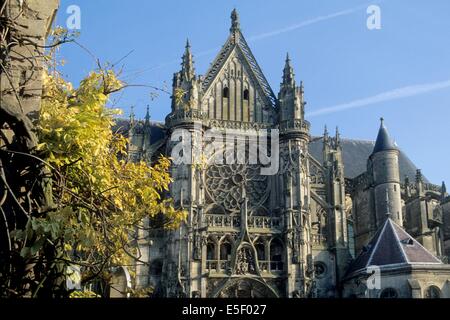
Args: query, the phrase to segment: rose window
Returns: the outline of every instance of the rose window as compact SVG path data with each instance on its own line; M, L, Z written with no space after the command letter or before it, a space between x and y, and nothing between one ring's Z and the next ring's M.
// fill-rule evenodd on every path
M249 210L263 204L267 198L268 192L267 176L260 175L260 165L240 164L214 164L207 167L205 179L208 192L210 196L215 203L223 206L230 213L240 211L240 202L242 198L242 191L245 187L246 195L248 200Z

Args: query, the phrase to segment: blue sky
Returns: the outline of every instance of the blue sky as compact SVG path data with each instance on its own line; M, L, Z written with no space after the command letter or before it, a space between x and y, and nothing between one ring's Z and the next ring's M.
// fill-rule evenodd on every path
M232 1L197 0L193 1L123 1L101 0L90 1L62 0L55 24L65 26L68 16L66 10L69 5L78 5L81 10L81 33L78 41L103 62L115 62L134 50L119 64L123 66L122 78L131 84L148 85L170 88L173 74L179 69L186 38L190 40L194 56L196 72L203 75L229 34L231 10L236 7L240 15L241 29L273 90L277 95L286 53L290 54L297 81L304 80L308 119L312 124L312 135L322 134L325 123L330 129L338 125L343 137L370 140L375 139L379 125L379 117L383 116L389 131L399 146L433 183L450 182L450 43L449 39L450 23L450 0L421 1L403 0L367 1L363 0L279 1L236 0ZM152 120L163 120L170 109L169 95L163 93L152 99L148 88L142 87L128 89L112 98L127 116L132 104L138 117L144 117L146 105L150 105ZM67 62L60 70L75 86L96 65L91 56L75 44L65 44L58 55ZM381 30L370 30L366 28L367 6L377 3L381 9Z

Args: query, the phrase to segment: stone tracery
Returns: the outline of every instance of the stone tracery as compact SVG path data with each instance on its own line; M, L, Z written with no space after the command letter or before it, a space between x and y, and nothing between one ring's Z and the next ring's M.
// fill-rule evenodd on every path
M220 203L226 209L228 213L235 213L239 211L239 202L242 196L242 190L244 187L249 201L249 207L254 208L259 206L264 203L268 195L267 176L260 175L260 166L250 164L246 164L214 164L209 166L206 171L206 187L210 196L215 203Z

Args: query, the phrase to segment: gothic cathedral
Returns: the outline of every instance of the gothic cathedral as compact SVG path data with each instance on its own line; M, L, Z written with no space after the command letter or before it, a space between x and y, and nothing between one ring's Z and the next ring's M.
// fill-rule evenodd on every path
M164 124L151 122L148 115L144 121L131 120L129 125L130 153L134 160L144 159L150 161L160 154L172 156L179 140L190 141L189 147L176 152L191 161L178 163L174 161L171 171L173 179L169 194L176 206L188 212L187 221L176 231L157 230L145 231L138 245L143 259L150 263L137 265L137 287L154 287L156 295L167 297L386 297L450 297L450 266L446 263L450 248L450 200L443 186L436 186L429 183L392 141L382 120L375 146L371 143L365 154L356 154L355 141L340 138L338 130L332 138L326 130L322 137L311 137L310 124L306 119L303 83L297 84L289 57L287 55L278 96L274 94L241 32L238 13L233 9L229 36L204 77L196 75L190 45L186 44L181 70L174 75L171 113L167 116ZM266 132L267 157L263 159L250 156L258 152L255 139L262 132ZM370 288L369 279L375 266L381 278L378 288ZM268 174L262 169L268 169L267 158L276 163L276 171ZM224 132L233 134L231 140L217 139ZM357 158L364 158L364 163L357 169ZM212 129L216 139L209 136ZM276 142L277 149L270 149Z

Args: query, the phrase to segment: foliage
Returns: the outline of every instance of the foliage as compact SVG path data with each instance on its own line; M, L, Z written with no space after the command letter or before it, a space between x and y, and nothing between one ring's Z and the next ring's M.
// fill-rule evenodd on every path
M108 281L110 267L119 265L132 266L134 261L140 257L136 249L136 241L143 228L142 221L148 219L162 221L161 227L174 228L185 218L185 212L175 210L171 200L164 197L171 181L169 173L170 159L161 156L152 167L143 161L135 163L128 161L127 148L127 139L120 134L112 132L115 116L120 114L120 110L106 108L109 93L119 90L122 85L112 70L101 70L89 74L76 89L57 75L45 75L44 92L38 129L39 141L38 150L48 167L52 181L52 196L54 204L52 210L42 215L30 216L25 230L14 230L13 237L20 248L20 255L29 262L37 263L49 246L57 250L56 261L66 265L79 264L83 270L83 282L88 282L99 277ZM50 267L55 264L46 262L45 267ZM75 296L81 293L71 293Z
M92 291L84 290L86 291L82 290L84 291L74 291L70 293L69 297L72 298L100 298L101 296Z

